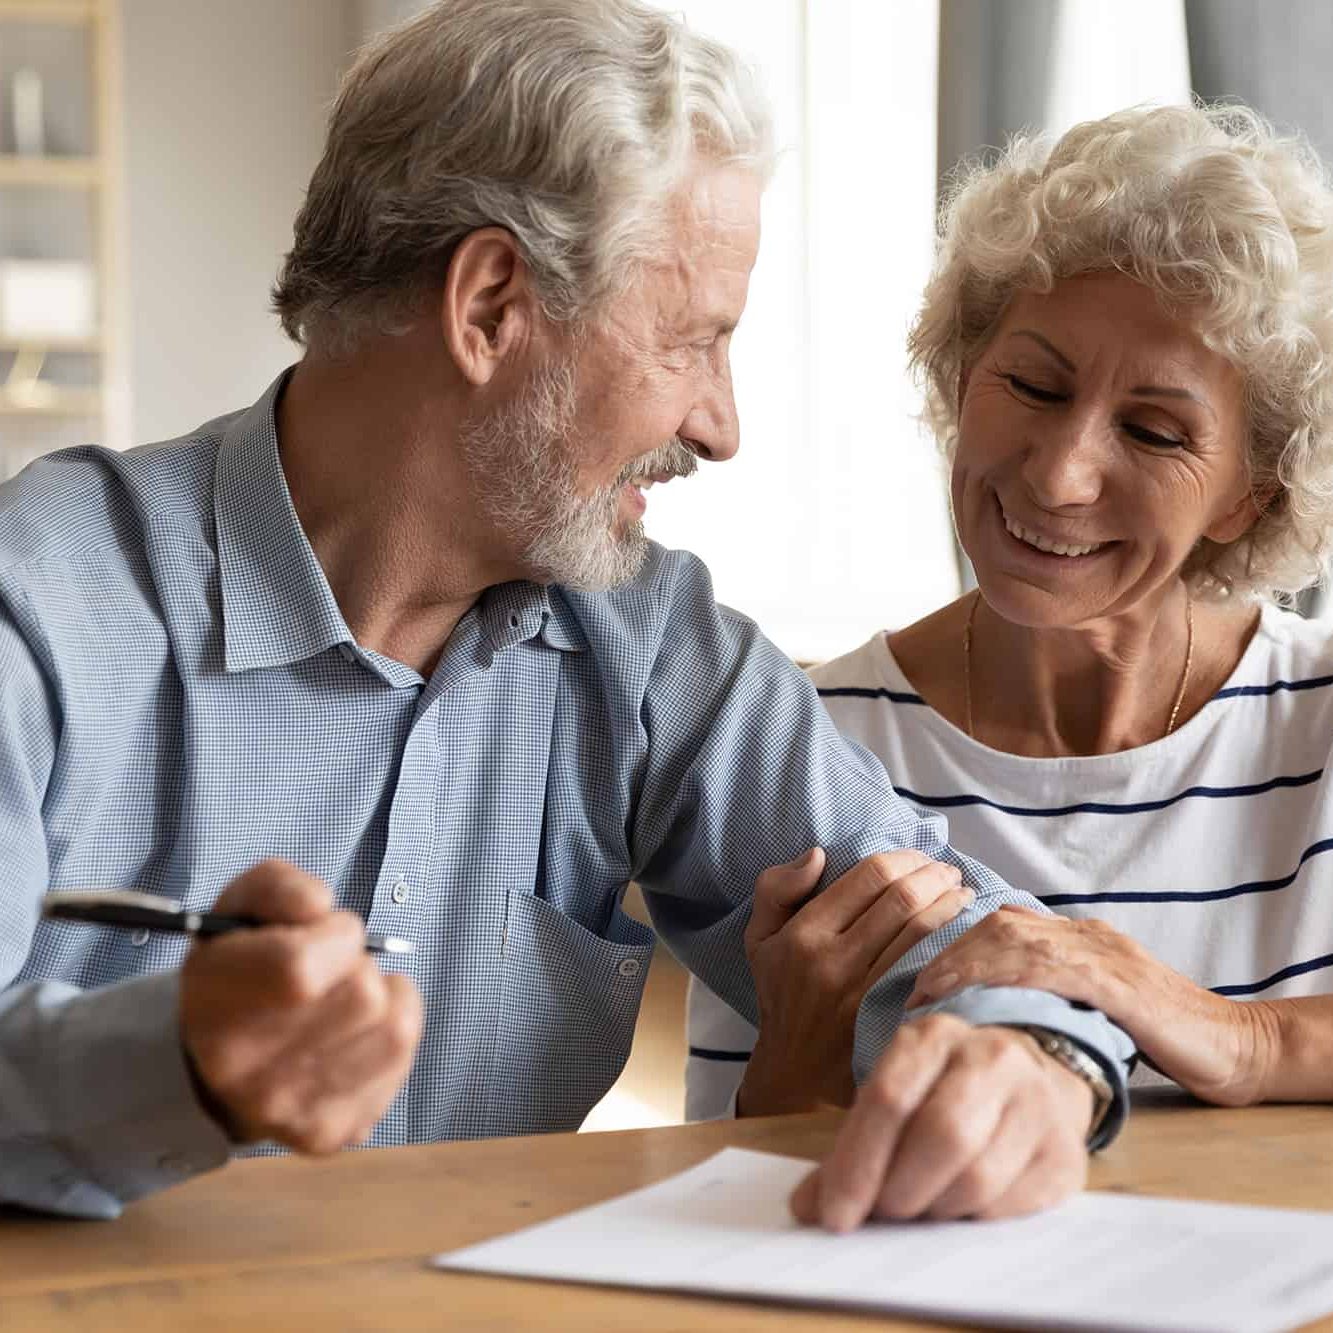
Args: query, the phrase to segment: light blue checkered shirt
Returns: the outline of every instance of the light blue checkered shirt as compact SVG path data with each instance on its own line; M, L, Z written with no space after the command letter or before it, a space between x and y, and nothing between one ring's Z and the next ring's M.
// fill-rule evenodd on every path
M518 582L492 588L458 625L430 679L355 643L297 519L279 463L273 410L281 379L251 410L208 424L183 440L122 454L86 447L42 459L0 491L0 986L0 1202L109 1217L126 1201L224 1162L230 1147L195 1102L179 1047L176 969L187 947L181 938L39 921L38 902L47 887L135 887L206 908L233 877L264 856L284 857L324 878L373 931L410 936L417 952L389 963L413 978L425 998L425 1031L411 1077L374 1132L374 1145L576 1128L626 1060L653 939L620 909L625 885L638 879L664 942L738 1011L755 1015L741 938L756 873L820 843L833 877L872 851L907 845L960 864L980 895L974 911L914 949L867 1001L858 1031L857 1069L864 1072L892 1033L917 968L979 913L1028 898L944 846L945 828L895 797L877 761L839 737L807 681L745 618L715 605L706 571L692 556L653 549L641 576L613 594L585 595ZM1131 1047L1105 1019L1038 992L973 990L950 1005L975 1021L1039 1022L1075 1035L1118 1072Z

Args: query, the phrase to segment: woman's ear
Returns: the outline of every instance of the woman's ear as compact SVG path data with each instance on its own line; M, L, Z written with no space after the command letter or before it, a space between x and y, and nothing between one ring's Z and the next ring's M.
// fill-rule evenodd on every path
M488 383L505 362L521 350L531 333L539 304L532 289L530 273L512 233L500 227L486 227L470 233L458 243L448 265L440 311L441 332L448 351L466 382L477 388Z
M1248 532L1258 521L1277 494L1278 488L1275 484L1258 496L1247 488L1232 508L1216 519L1205 529L1203 536L1220 545L1225 545L1235 541Z

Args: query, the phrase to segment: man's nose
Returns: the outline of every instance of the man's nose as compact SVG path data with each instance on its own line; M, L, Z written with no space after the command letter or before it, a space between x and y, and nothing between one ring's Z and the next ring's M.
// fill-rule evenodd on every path
M706 461L721 462L732 458L739 450L739 422L729 375L724 383L719 385L692 409L681 424L678 433L680 438L697 456Z

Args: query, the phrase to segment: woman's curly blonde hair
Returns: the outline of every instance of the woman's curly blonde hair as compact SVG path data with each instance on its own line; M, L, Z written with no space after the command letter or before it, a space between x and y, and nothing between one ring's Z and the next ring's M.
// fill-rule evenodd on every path
M1325 167L1304 141L1280 136L1257 114L1237 104L1133 109L1074 127L1057 141L1017 136L994 164L966 163L957 174L941 213L937 264L909 339L910 359L926 380L927 416L948 459L957 445L959 376L985 346L1010 299L1019 290L1049 291L1059 278L1100 270L1119 270L1155 290L1167 311L1187 317L1207 345L1227 358L1244 374L1250 429L1249 477L1260 517L1248 533L1228 545L1201 539L1183 572L1197 593L1284 599L1321 577L1333 545L1333 193Z

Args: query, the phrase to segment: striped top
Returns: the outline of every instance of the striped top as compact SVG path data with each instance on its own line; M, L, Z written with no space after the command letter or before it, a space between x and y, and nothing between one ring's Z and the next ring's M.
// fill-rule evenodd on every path
M902 673L883 635L811 673L839 729L880 756L901 796L949 816L952 840L1063 915L1099 918L1138 940L1174 969L1225 996L1276 998L1333 992L1333 797L1328 770L1333 731L1333 639L1327 626L1269 606L1230 679L1197 714L1167 738L1128 751L1096 756L1034 758L1002 753L973 740L926 704ZM690 1004L690 1047L713 1054L690 1059L688 1109L695 1117L725 1113L754 1033L698 986Z

